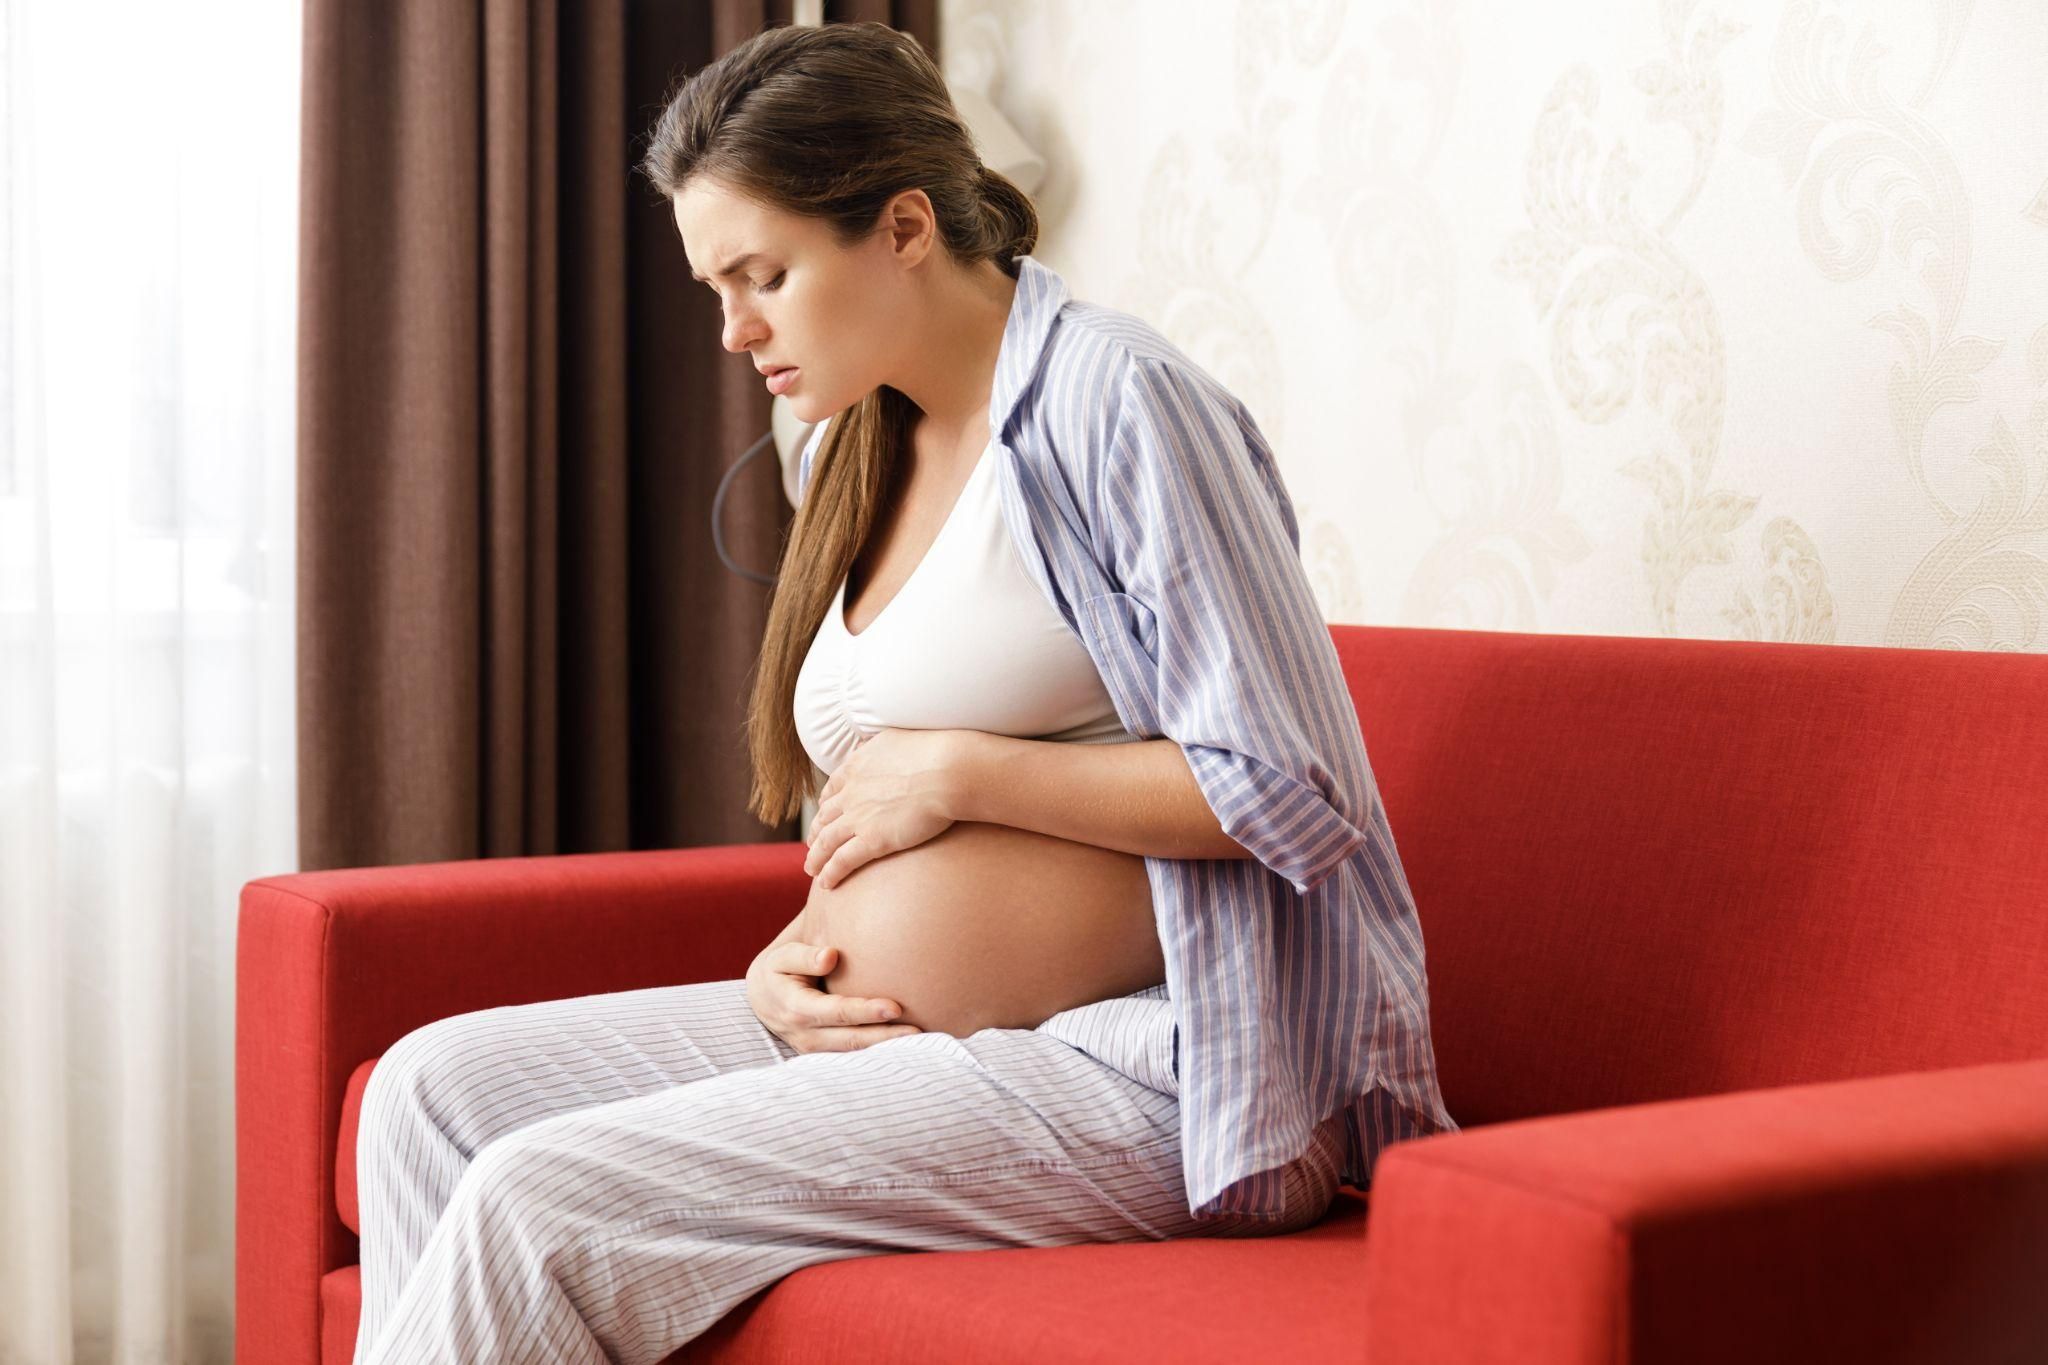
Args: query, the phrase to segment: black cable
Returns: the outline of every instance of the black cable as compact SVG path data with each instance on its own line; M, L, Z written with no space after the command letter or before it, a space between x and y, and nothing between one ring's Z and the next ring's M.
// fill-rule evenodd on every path
M712 512L712 524L715 549L723 563L733 572L758 584L771 587L777 583L776 576L757 572L736 563L727 553L722 532L722 510L728 487L735 474L764 448L771 445L774 434L772 429L757 441L724 473L716 492Z

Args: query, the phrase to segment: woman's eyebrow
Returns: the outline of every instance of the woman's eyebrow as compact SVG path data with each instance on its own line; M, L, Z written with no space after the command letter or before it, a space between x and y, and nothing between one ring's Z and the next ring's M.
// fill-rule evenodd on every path
M749 252L736 257L722 268L714 272L717 277L727 277L746 265L761 259L761 253ZM707 278L692 269L692 278L701 282L708 282Z

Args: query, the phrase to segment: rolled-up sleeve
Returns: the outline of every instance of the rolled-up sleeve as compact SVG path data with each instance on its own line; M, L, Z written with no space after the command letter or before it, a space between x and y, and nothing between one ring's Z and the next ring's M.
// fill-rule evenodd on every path
M1114 687L1146 724L1178 742L1223 831L1302 894L1316 888L1364 842L1375 791L1358 721L1330 635L1299 559L1297 522L1269 446L1240 403L1202 372L1169 359L1133 356L1121 387L1115 435L1098 468L1097 535L1120 590L1091 605L1098 630L1124 632L1111 651Z

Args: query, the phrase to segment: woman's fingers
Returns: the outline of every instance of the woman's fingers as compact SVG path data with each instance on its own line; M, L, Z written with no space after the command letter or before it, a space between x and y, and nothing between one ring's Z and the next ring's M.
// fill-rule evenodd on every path
M783 945L777 970L800 980L794 988L795 998L811 1007L796 1012L814 1027L887 1022L900 1017L902 1010L898 1003L890 1000L836 995L809 984L810 980L828 972L836 955L835 950L792 941Z
M813 1030L811 1036L818 1044L810 1051L832 1051L857 1050L923 1031L912 1025L881 1026L877 1025L863 1025L851 1027L830 1027Z
M803 978L795 978L789 1002L793 1014L809 1027L815 1029L888 1023L898 1018L902 1012L893 1002L835 995L809 986Z
M869 1026L891 1022L900 1017L901 1010L895 1003L887 1000L837 996L808 986L799 986L797 990L797 1004L810 1027L819 1031L848 1027Z
M799 1052L853 1050L922 1031L917 1025L885 1023L881 1019L881 1008L886 1002L852 1002L843 1010L831 1010L813 1013L811 1022L797 1030L799 1037L789 1040Z
M777 953L771 964L775 970L794 975L817 976L829 971L835 950L792 940L779 945Z
M829 971L837 956L835 949L792 941L780 945L770 964L774 973L767 987L776 1015L790 1023L776 1030L800 1052L856 1049L923 1030L916 1025L892 1023L902 1015L900 1003L888 999L842 996L821 990L814 981Z

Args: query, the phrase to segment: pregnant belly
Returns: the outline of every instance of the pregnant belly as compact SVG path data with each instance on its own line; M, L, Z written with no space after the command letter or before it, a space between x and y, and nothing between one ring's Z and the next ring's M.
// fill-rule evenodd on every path
M821 984L830 993L891 999L904 1007L903 1021L960 1038L986 1027L1032 1028L1060 1010L1115 997L1165 982L1165 972L1143 857L989 822L958 822L930 841L863 864L830 889L813 884L797 936L801 942L838 949L837 963Z

